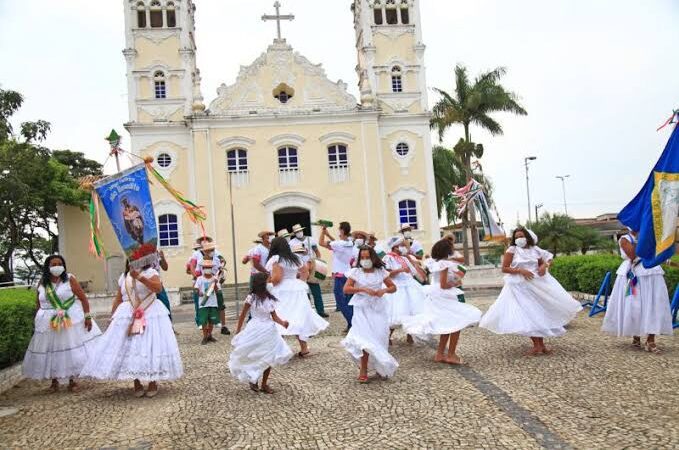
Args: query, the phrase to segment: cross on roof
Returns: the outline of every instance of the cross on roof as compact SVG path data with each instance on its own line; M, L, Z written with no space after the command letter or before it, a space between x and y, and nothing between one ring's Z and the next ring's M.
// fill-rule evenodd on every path
M279 1L274 2L274 7L276 10L276 15L268 15L266 14L262 16L262 21L270 21L275 20L277 23L277 40L282 40L281 33L281 21L286 20L292 21L295 17L291 14L285 15L280 15L280 7L281 5Z

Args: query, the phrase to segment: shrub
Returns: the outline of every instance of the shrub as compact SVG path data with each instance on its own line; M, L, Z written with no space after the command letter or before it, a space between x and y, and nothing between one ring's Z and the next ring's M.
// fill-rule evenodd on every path
M22 360L33 333L33 322L35 314L35 290L21 289L12 289L0 290L0 370Z
M554 258L553 263L550 269L550 273L558 280L567 291L579 291L579 287L576 272L579 266L591 256L576 255L578 256L561 256Z

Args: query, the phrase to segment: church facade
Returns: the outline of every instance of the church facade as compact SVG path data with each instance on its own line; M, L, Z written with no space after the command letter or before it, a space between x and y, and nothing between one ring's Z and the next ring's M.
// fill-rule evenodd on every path
M191 0L124 0L127 77L130 121L124 125L132 138L127 147L137 156L153 156L156 169L189 198L205 208L208 217L204 227L229 262L229 282L234 282L232 234L234 230L239 282L247 279L249 268L239 263L261 229L277 230L298 223L307 226L317 219L348 220L354 229L376 232L380 240L390 237L405 223L412 225L415 237L428 248L439 236L433 170L423 44L418 0L355 0L350 3L354 17L360 99L350 95L344 82L330 80L321 65L308 60L279 36L251 65L241 67L234 85L220 85L216 97L207 103L202 96L200 71L196 65L195 2ZM62 250L78 277L91 281L94 290L112 290L123 259L110 228L104 231L110 255L101 265L86 253L87 217L77 209L61 207L59 223ZM151 186L160 234L159 242L171 266L163 280L172 288L191 283L183 269L201 229L192 224L162 188ZM273 20L284 20L277 5ZM309 232L317 237L320 229L309 226Z

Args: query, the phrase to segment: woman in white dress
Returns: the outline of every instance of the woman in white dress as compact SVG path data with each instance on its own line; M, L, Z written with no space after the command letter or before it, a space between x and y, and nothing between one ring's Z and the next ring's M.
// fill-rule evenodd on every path
M305 281L309 275L307 267L298 256L292 252L287 240L282 237L277 237L272 241L266 269L271 274L269 280L272 285L270 289L271 294L279 300L276 309L279 317L288 322L289 326L285 328L278 324L279 330L282 335L293 335L297 337L300 347L297 356L301 358L308 356L310 352L307 342L310 337L314 336L328 327L329 323L319 316L311 306L307 293L308 287Z
M78 392L78 386L75 380L79 375L88 358L93 352L97 338L101 335L101 331L90 315L90 307L87 297L75 277L67 272L64 258L58 254L47 257L43 265L43 271L37 294L37 311L34 322L34 333L24 357L22 368L24 377L37 380L52 379L50 391L55 392L59 390L59 379L69 379L68 391Z
M372 248L368 246L364 246L359 249L358 259L355 264L359 267L352 268L348 273L347 282L344 288L344 293L352 296L350 303L353 309L352 327L341 343L359 365L359 373L358 382L363 383L368 382L368 370L375 370L380 377L387 378L392 377L398 367L398 363L388 351L390 330L389 323L389 301L384 294L393 294L397 289L383 263Z
M425 303L425 293L420 284L416 281L415 276L422 280L426 280L426 275L418 264L413 264L408 257L408 249L402 236L396 236L389 239L387 245L390 252L384 256L383 261L391 279L397 287L396 292L387 296L390 312L389 319L391 331L390 336L397 327L401 326L404 319L418 314L424 311ZM407 333L407 343L413 344L413 337Z
M618 336L633 337L632 345L637 348L641 348L641 336L646 334L645 350L654 353L661 353L655 342L655 336L660 334L673 335L672 319L668 292L664 277L664 270L659 266L648 269L643 266L636 257L636 232L630 232L619 240L620 251L623 261L617 271L617 275L602 326L602 331Z
M290 348L282 337L276 325L287 328L290 323L279 318L276 312L278 301L267 289L267 273L258 273L251 276L252 289L247 297L237 325L236 334L232 341L233 348L229 360L229 368L231 375L240 381L249 383L251 389L256 392L260 391L269 394L275 392L268 386L268 381L272 367L286 364L293 354ZM249 313L251 318L242 333L242 326ZM261 386L257 385L261 377Z
M533 235L523 227L519 227L512 232L511 245L503 256L502 270L505 275L503 288L498 298L481 319L480 326L498 334L513 334L530 337L534 347L526 354L532 356L552 353L545 345L544 338L562 336L566 331L564 326L571 321L582 308L548 272L553 255L537 246Z
M449 239L441 239L431 248L431 258L427 262L427 267L431 274L431 284L429 288L429 301L425 303L426 307L423 313L407 318L403 322L403 328L406 332L428 341L431 335L440 335L437 351L433 361L454 365L464 364L463 360L456 353L461 330L479 323L482 313L478 308L459 301L458 296L464 293L459 287L464 273L459 270L459 263L450 259L453 254L453 245ZM446 345L448 350L446 355Z
M183 366L167 308L157 299L156 294L162 290L162 283L157 271L149 266L143 268L141 272L131 269L128 261L125 272L119 279L119 287L112 307L111 322L98 344L96 354L89 359L80 376L104 380L134 380L134 396L139 397L154 397L158 392L158 381L169 381L179 379L183 374ZM142 382L148 382L148 387L145 393Z

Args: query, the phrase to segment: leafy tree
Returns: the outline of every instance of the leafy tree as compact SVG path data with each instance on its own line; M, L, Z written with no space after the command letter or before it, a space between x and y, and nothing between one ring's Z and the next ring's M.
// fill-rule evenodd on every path
M483 73L476 78L473 83L469 79L466 67L459 65L455 67L455 93L451 94L441 89L434 88L441 97L432 110L431 127L437 130L441 141L447 129L454 125L462 125L464 130L464 138L459 141L455 148L456 153L460 154L464 165L467 181L473 176L471 158L482 158L484 149L481 144L476 144L472 141L470 127L476 125L488 131L493 135L501 135L503 131L501 125L489 115L496 112L508 112L520 115L527 115L526 110L519 104L517 95L507 90L500 84L500 80L506 73L506 69L502 67ZM478 234L476 230L476 220L474 208L470 208L462 219L466 236L466 229L471 227L472 233L474 259L479 262L480 256ZM469 262L469 252L465 246L465 260Z
M69 173L73 178L78 179L84 176L91 175L101 175L103 167L99 162L86 158L82 152L76 152L69 150L54 150L51 155L59 162L69 168Z
M602 241L601 235L595 230L591 228L584 226L576 225L573 230L573 237L577 240L580 250L583 255L587 253L590 250L597 248L601 245Z
M568 254L579 249L580 244L577 238L577 226L572 218L566 215L557 213L552 215L549 213L544 213L538 222L531 225L532 230L536 233L539 238L539 245L556 255L560 252Z

